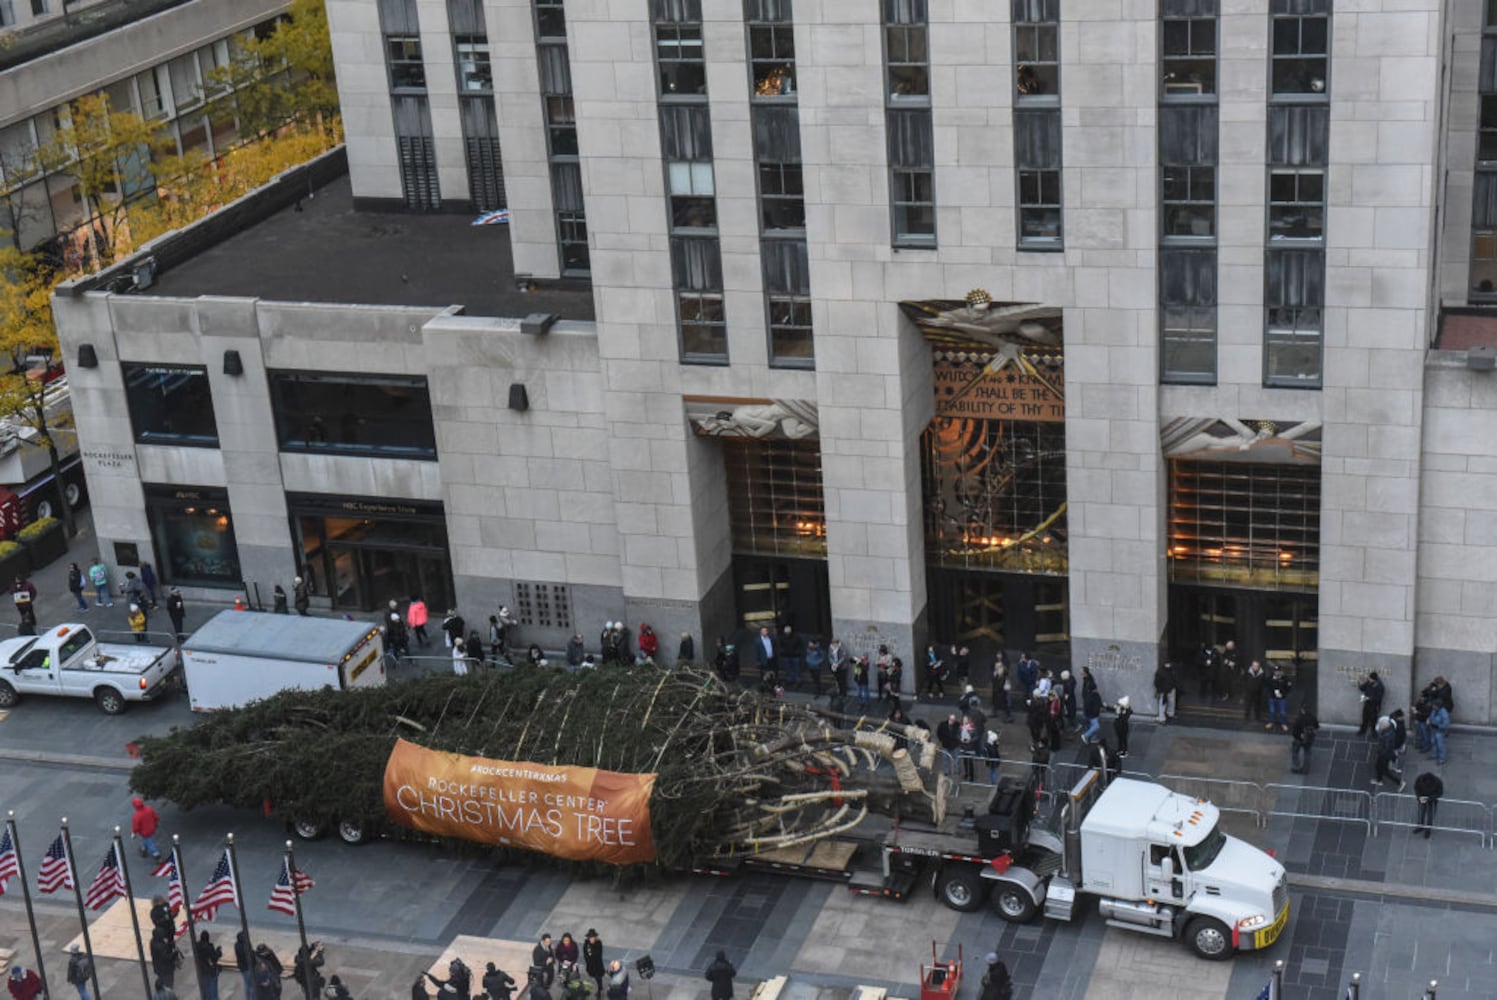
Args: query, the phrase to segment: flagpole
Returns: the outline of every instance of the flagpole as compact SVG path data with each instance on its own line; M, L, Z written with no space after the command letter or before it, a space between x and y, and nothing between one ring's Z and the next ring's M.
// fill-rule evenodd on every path
M24 902L33 943L39 977L45 990L47 984L43 956L25 869L21 847L19 843L18 830L14 818L14 811L10 809L6 822L17 866L17 872L22 884ZM97 994L97 985L95 981L95 994Z
M240 913L241 929L243 933L249 962L253 967L254 957L254 949L250 935L244 898L241 887L236 853L234 843L234 833L226 834L226 850L229 857L231 873L236 897L237 907Z
M126 892L125 898L129 909L146 1000L152 1000L154 994L136 907L127 864L123 851L120 826L114 826L113 846L123 879Z
M97 965L94 956L88 924L84 908L81 885L73 855L68 821L66 817L61 817L61 835L63 839L65 859L74 884L74 892L84 945L84 950L94 968L92 977L95 994L98 994Z
M306 1000L314 1000L311 990L312 974L312 957L307 938L297 881L297 871L295 863L293 841L287 839L285 861L297 922L303 958L303 990Z
M196 940L197 934L190 900L187 896L187 880L182 867L179 835L173 834L172 841L172 861L174 872L183 895L183 907L185 911L189 941L189 950L193 958L193 965L200 996L206 996L203 986L203 975L200 963L197 961Z

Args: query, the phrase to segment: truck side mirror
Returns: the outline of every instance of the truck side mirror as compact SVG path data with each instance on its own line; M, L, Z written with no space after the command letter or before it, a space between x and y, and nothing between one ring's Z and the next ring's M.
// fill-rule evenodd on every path
M1174 859L1167 855L1161 859L1160 864L1161 872L1165 880L1169 880L1173 878L1175 873L1174 868Z

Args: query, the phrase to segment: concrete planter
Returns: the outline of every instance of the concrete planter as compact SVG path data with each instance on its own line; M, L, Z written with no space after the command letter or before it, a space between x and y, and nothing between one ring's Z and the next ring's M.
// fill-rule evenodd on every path
M68 547L65 534L60 524L34 537L17 539L23 544L23 551L29 558L28 570L38 569L49 564L65 555ZM0 576L0 580L8 577Z

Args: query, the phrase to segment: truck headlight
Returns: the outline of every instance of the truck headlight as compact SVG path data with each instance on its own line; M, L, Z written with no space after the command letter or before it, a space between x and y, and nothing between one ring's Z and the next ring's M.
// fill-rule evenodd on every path
M1251 931L1269 924L1271 922L1269 917L1260 913L1239 920L1236 927L1241 931Z

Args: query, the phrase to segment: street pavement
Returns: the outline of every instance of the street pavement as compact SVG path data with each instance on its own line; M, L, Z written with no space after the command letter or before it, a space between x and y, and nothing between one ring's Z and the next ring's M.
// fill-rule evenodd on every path
M1071 924L1006 925L987 911L959 915L922 892L903 905L849 894L839 885L764 875L724 878L682 876L643 882L579 877L547 864L497 864L478 853L396 841L349 848L334 839L297 843L298 862L318 883L304 898L308 935L327 943L327 974L338 973L360 1000L405 999L419 971L446 965L442 955L459 944L472 963L486 954L523 979L523 955L540 932L600 930L609 959L651 956L660 974L647 983L635 977L635 996L672 1000L707 996L701 971L720 948L738 965L741 996L755 982L786 973L790 998L847 998L858 983L884 987L891 997L917 998L920 963L962 952L969 966L961 997L976 997L983 954L996 949L1014 973L1020 998L1247 1000L1258 995L1278 960L1285 962L1286 997L1339 1000L1353 972L1362 973L1362 1000L1414 1000L1433 978L1442 1000L1496 995L1497 859L1483 838L1441 830L1428 840L1385 825L1374 834L1354 811L1337 819L1275 815L1260 829L1250 817L1230 816L1231 831L1275 850L1291 872L1293 918L1274 948L1217 965L1196 960L1179 944L1108 927L1092 909ZM0 809L15 810L30 875L66 814L85 885L103 856L114 825L128 826L130 746L135 737L193 723L184 696L109 717L85 700L26 698L0 721ZM1347 731L1325 731L1305 776L1290 774L1286 735L1184 725L1157 727L1137 716L1127 770L1371 793L1371 744ZM287 954L295 949L295 921L266 909L287 831L254 811L214 807L185 812L159 802L165 834L181 836L190 895L201 889L220 853L225 832L235 832L251 931ZM1473 732L1454 734L1443 774L1448 798L1490 804L1497 793L1497 738ZM43 896L36 904L54 997L71 995L61 981L67 945L79 931L71 900ZM140 975L105 914L90 916L114 952L98 951L104 997L140 996ZM15 882L0 900L0 951L32 965L29 933ZM36 575L42 624L72 617L60 574L65 561ZM208 928L228 952L238 925L238 910L227 906ZM124 626L119 601L83 617L101 631ZM139 897L164 888L132 854L131 874ZM999 724L1006 756L1025 756L1022 726ZM946 705L918 702L911 713L935 722ZM226 999L243 996L238 978L227 972L221 984ZM1314 799L1279 789L1278 809ZM178 994L195 996L190 967L178 977ZM220 608L192 607L189 628ZM1429 765L1409 750L1408 776ZM74 544L80 563L91 555L86 536ZM1460 809L1451 809L1448 823L1465 823ZM1057 759L1080 757L1073 743Z

